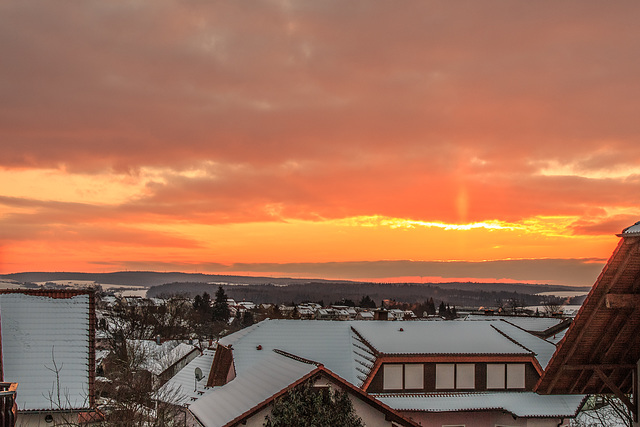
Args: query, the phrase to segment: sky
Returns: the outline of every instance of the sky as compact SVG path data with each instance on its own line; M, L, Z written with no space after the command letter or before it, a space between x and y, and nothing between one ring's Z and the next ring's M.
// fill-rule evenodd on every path
M0 272L143 270L402 281L514 281L591 286L619 240L615 234L640 219L640 3L636 1L398 1L272 0L245 2L183 0L49 2L0 0Z

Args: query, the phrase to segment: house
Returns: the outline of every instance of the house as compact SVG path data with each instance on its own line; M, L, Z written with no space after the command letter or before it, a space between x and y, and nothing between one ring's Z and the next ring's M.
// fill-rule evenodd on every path
M546 371L537 384L536 391L541 394L555 395L573 393L606 394L615 395L626 405L633 417L635 425L639 425L640 402L638 373L640 369L640 221L622 231L618 245L604 267L552 358Z
M215 389L190 406L190 411L201 425L210 426L244 425L255 426L262 426L266 415L270 413L270 408L275 399L285 394L290 389L309 381L319 390L330 388L348 393L356 412L367 426L385 425L401 427L417 427L417 424L403 417L381 402L371 397L363 391L351 385L319 363L277 350L266 353L259 363L254 365L236 377L226 385Z
M256 308L256 304L252 302L244 301L240 302L239 301L236 305L238 308L246 310L253 310Z
M158 393L157 399L166 402L183 406L187 406L196 401L207 391L207 384L215 354L215 348L207 348L189 362L184 368L179 371L162 386Z
M374 313L370 311L359 311L356 316L356 320L374 320Z
M389 309L388 312L388 319L391 320L404 320L404 316L405 316L404 310L396 309Z
M0 320L3 381L19 383L16 401L18 411L17 426L44 425L48 423L76 423L81 413L91 413L95 407L95 308L94 290L56 290L52 289L30 290L4 290L0 291Z
M199 350L193 345L173 340L162 342L155 340L127 340L127 344L129 353L142 355L142 362L139 369L149 373L153 384L163 384L199 354Z
M330 308L321 308L316 311L315 315L317 320L331 320L335 319L335 313L334 309Z
M292 388L308 382L317 387L329 386L349 393L358 414L368 426L430 426L457 425L555 426L568 425L568 419L575 416L585 399L585 395L541 396L532 392L556 348L555 344L501 319L469 322L440 322L418 321L408 322L362 321L327 322L288 320L266 320L221 339L210 367L206 385L197 395L191 395L190 412L204 426L261 425L274 400Z

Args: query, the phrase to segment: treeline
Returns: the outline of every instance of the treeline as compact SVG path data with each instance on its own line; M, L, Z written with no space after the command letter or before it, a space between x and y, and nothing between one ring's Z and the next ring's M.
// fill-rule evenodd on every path
M508 301L517 300L523 305L539 305L543 303L544 297L539 295L509 291L494 291L449 289L431 284L394 284L372 283L313 283L293 284L286 286L280 286L269 284L236 286L232 285L222 285L227 295L237 301L251 301L258 304L263 303L288 303L316 302L323 301L329 304L339 299L359 302L364 296L368 296L379 306L383 300L390 299L401 302L411 302L426 301L431 298L437 301L445 301L451 305L476 307L483 306L495 306L497 301ZM147 293L147 297L157 297L167 295L184 294L192 298L204 292L214 294L219 284L189 283L169 283L164 285L151 287Z

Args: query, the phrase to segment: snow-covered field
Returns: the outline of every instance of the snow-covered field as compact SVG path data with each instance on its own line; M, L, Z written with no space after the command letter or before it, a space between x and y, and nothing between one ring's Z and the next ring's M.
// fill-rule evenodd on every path
M3 289L18 289L22 287L22 285L16 282L12 281L0 280L0 288Z
M54 283L59 286L81 289L82 288L88 288L100 285L104 291L111 291L124 296L133 296L146 297L147 287L132 285L107 284L97 283L93 281L73 280L56 280L58 281L36 282L34 283L40 286L44 286L47 283ZM26 289L26 287L19 283L14 281L0 280L0 288L5 289Z
M556 296L562 298L568 298L577 296L586 295L589 293L585 291L550 291L548 292L542 292L535 295L548 296Z

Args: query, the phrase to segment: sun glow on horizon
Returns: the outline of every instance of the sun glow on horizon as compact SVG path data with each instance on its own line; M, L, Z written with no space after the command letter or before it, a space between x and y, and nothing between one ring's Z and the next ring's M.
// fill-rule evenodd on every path
M336 222L352 226L371 227L389 227L393 229L401 228L408 229L419 227L437 228L445 230L456 230L461 231L481 228L489 230L512 230L518 228L516 225L502 222L497 220L471 223L465 224L456 224L440 222L423 221L410 219L394 218L377 215L371 216L360 216L348 218L340 220L336 220Z

